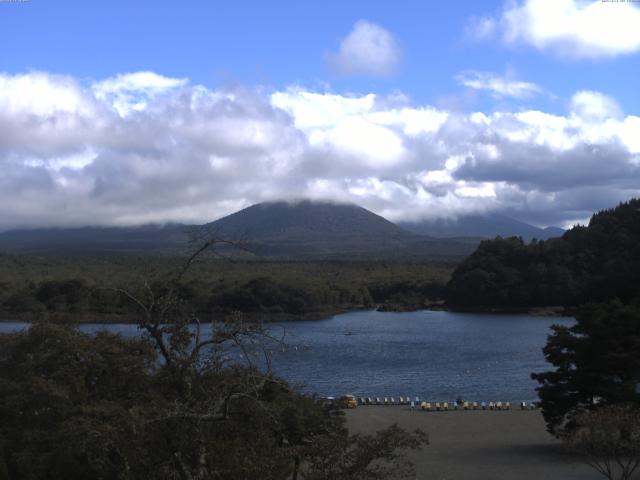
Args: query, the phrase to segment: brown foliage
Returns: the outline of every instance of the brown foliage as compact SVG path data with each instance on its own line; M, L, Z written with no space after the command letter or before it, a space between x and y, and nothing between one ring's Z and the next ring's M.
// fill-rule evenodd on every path
M571 450L584 455L588 464L609 480L630 480L640 464L640 409L618 405L611 405L577 415L575 421L575 429L563 437L564 442Z

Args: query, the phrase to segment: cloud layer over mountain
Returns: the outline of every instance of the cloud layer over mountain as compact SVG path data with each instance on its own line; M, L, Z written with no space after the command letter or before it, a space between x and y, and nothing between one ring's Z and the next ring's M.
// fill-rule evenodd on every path
M625 114L615 100L595 91L576 91L563 116L537 111L455 113L426 105L416 105L401 94L390 96L368 95L352 96L293 87L280 91L241 88L211 89L151 72L138 72L92 82L40 72L0 76L0 230L20 226L122 224L171 221L206 222L256 202L279 199L313 198L355 202L393 220L439 217L488 210L515 211L520 219L541 225L569 223L586 217L595 209L611 206L640 192L640 117Z

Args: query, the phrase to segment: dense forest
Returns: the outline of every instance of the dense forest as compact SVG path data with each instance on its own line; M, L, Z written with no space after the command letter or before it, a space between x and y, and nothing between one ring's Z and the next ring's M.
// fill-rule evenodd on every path
M602 301L616 297L626 302L640 294L640 199L633 199L614 208L602 211L593 215L588 226L575 226L559 238L526 243L520 238L498 238L482 242L476 251L456 268L446 288L446 299L448 304L455 308L523 308L553 306L574 307L590 301Z
M129 339L105 332L87 335L68 325L37 323L25 331L0 335L0 479L63 479L74 480L97 479L256 479L343 480L416 478L412 467L406 460L406 450L422 448L429 440L423 431L406 432L395 425L370 435L348 435L343 414L317 397L299 394L283 380L252 367L250 363L229 365L219 353L241 345L254 345L261 331L226 321L211 337L201 337L185 327L187 323L161 324L161 317L142 316L137 319L151 335ZM172 317L189 321L177 313L172 309Z
M423 308L430 302L442 296L443 287L453 268L447 264L391 262L303 262L237 261L207 258L194 264L180 285L180 295L201 318L220 316L236 311L266 319L320 318L342 311L363 308L379 308L394 310ZM166 256L42 257L0 254L0 315L5 318L35 319L40 318L80 321L131 321L136 310L119 289L134 290L146 282L157 287L186 261L184 256Z

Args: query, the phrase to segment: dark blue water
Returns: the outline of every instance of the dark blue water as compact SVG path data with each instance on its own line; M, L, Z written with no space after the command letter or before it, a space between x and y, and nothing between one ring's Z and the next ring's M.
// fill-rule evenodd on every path
M267 328L275 335L284 335L288 348L273 348L273 367L276 373L306 391L327 395L340 395L348 392L361 396L415 396L436 400L451 400L458 397L473 400L531 401L536 399L535 388L537 384L529 378L530 373L549 369L541 351L552 323L570 325L573 319L514 315L473 314L431 311L407 312L401 313L366 311L343 314L327 320L303 321L272 324ZM106 329L129 335L139 334L136 325L118 325L84 324L81 329L88 332ZM0 323L0 332L24 328L27 324L13 323Z

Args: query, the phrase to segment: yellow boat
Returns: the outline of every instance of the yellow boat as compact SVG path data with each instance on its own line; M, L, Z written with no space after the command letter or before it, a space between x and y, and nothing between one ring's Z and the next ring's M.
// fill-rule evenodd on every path
M357 400L355 396L351 394L347 394L340 397L338 403L341 409L342 408L346 408L350 409L357 408L358 404Z

